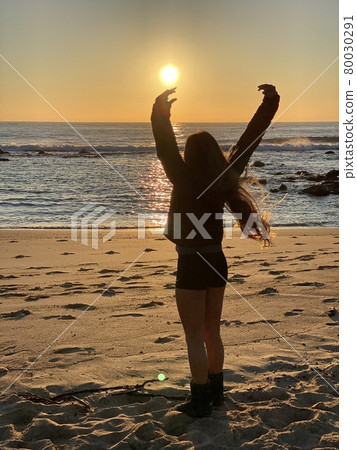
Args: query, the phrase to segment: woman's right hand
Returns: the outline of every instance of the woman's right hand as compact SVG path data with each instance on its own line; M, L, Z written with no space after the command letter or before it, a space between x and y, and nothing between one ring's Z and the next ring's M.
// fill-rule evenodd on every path
M260 91L261 90L263 91L263 95L269 98L269 97L273 97L278 94L277 93L275 86L270 84L263 84L258 86L258 90Z
M165 91L156 98L153 108L153 110L155 110L164 116L168 118L170 117L170 114L171 106L177 99L178 98L174 98L169 100L168 97L176 91L176 87Z

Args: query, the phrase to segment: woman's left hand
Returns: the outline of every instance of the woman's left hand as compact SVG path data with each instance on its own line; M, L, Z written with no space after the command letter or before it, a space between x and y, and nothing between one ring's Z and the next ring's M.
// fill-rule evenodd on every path
M176 91L176 87L165 91L157 97L154 104L153 109L157 109L162 115L169 118L170 116L171 105L178 99L174 98L169 100L168 97Z

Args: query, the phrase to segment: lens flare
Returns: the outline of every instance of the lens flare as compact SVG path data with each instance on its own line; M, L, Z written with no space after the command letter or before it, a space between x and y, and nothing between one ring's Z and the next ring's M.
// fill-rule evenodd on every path
M178 78L178 70L175 66L171 65L165 65L160 71L160 76L163 83L167 84L171 84L175 82Z
M161 372L158 376L158 380L160 381L164 381L166 378L164 374L162 373Z

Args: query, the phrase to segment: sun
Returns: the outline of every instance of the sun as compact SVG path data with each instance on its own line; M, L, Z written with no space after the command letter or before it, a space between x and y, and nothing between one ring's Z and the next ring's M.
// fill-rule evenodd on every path
M178 70L175 66L171 65L165 65L160 71L160 76L162 81L166 84L171 84L175 82L178 78Z

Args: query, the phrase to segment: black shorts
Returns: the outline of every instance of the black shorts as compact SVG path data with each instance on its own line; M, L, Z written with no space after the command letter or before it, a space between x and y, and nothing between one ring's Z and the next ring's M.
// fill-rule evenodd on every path
M227 276L228 274L226 258L222 250L216 253L202 253L203 259L198 253L190 254L178 254L178 260L176 282L176 287L181 289L204 290L210 287L221 287L226 285Z

